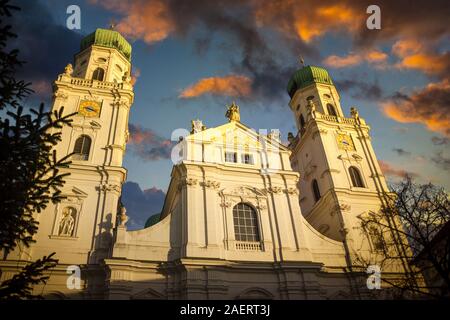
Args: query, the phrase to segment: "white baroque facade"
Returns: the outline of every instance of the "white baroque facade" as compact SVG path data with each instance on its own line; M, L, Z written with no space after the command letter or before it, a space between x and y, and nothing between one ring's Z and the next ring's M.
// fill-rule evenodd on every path
M64 189L65 200L36 215L40 223L35 244L28 248L19 248L0 264L4 281L26 263L55 251L59 262L46 285L35 289L50 298L149 299L313 299L367 298L366 275L352 269L355 252L372 252L374 246L364 235L358 223L359 216L372 210L378 210L383 201L381 195L387 188L370 142L369 128L354 108L350 118L345 117L339 102L339 96L326 70L316 67L302 67L289 82L290 103L298 128L298 135L289 137L289 147L282 144L277 133L263 134L255 132L240 121L239 107L234 104L227 111L228 122L218 127L206 129L200 121L193 121L192 131L176 147L179 158L173 167L160 222L142 230L126 231L126 209L119 207L120 188L126 177L126 170L122 165L128 134L128 118L133 99L133 88L130 82L131 66L131 47L116 31L99 29L83 40L82 49L75 57L74 68L70 64L54 83L54 111L64 106L66 112L77 112L72 126L63 127L62 141L56 148L58 156L75 152ZM67 287L67 268L72 265L81 266L81 287L73 289Z

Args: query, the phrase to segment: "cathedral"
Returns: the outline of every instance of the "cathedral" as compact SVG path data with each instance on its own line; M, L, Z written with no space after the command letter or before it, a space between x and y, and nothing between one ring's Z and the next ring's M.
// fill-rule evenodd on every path
M52 111L63 107L66 113L76 112L72 125L62 127L62 141L55 147L58 157L73 153L63 191L65 199L56 204L51 204L35 218L39 221L39 229L34 237L37 242L28 248L20 247L1 262L2 280L12 277L20 267L54 251L59 263L51 272L47 285L36 286L35 291L49 299L362 299L370 298L373 291L368 288L366 270L355 268L358 255L368 255L377 250L377 245L361 226L360 218L369 212L379 210L383 203L383 195L388 189L371 143L370 128L354 107L346 117L330 74L323 67L303 66L288 80L289 107L298 130L296 134L289 133L288 143L282 143L279 132L257 132L248 127L240 116L239 106L234 103L225 110L224 125L208 128L199 120L192 121L192 130L175 145L175 157L165 201L159 219L151 219L143 230L127 231L127 213L120 200L121 188L127 176L123 161L129 136L128 121L134 97L131 75L131 45L115 30L98 29L82 40L80 50L54 82ZM80 269L79 281L72 282L74 267Z

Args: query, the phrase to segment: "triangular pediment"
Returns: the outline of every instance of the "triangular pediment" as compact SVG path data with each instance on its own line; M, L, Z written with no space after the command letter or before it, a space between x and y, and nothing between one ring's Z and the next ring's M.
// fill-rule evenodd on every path
M239 122L233 121L217 127L207 129L190 135L186 137L187 141L202 141L207 144L211 144L213 143L230 146L231 148L236 147L256 149L265 149L269 150L274 149L278 149L284 151L289 151L288 148L279 141L274 138L272 139L266 135L271 133L270 130L260 130L259 132L252 129Z
M158 292L154 290L149 288L136 294L132 296L132 299L143 300L157 300L164 299L164 296Z
M88 194L82 190L74 186L73 187L65 192L62 193L63 196L68 197L85 198L89 195Z

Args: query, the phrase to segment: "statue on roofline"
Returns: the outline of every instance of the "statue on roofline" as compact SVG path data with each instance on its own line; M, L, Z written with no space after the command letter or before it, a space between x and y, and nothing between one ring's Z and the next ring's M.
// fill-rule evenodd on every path
M228 106L228 109L226 113L226 117L228 118L230 122L232 121L236 121L240 122L240 117L239 106L236 105L234 101L229 108Z

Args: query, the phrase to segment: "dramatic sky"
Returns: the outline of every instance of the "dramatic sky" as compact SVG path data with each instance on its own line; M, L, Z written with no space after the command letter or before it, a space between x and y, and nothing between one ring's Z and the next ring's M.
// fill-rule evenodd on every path
M135 226L140 226L148 215L159 212L169 180L172 164L170 158L172 131L178 128L189 128L191 119L201 119L208 128L225 123L225 106L235 100L241 109L241 121L254 129L280 129L284 141L289 131L295 132L295 123L288 106L287 83L292 72L299 68L299 56L303 57L305 64L326 66L340 93L344 112L348 114L350 106L358 107L360 114L371 125L372 143L385 173L392 182L408 173L421 182L433 182L449 189L450 152L449 148L450 130L450 29L448 21L450 6L448 1L423 1L299 0L295 1L235 0L166 1L162 0L84 0L56 0L16 1L24 9L14 19L14 27L19 36L15 44L20 49L22 58L28 62L20 75L33 83L36 95L28 101L31 105L38 99L48 102L51 95L51 83L78 50L81 38L99 27L106 28L112 21L133 46L132 58L136 97L130 116L131 141L125 159L128 175L125 196ZM366 26L366 7L376 3L381 9L381 30L369 30ZM66 8L75 3L81 8L81 30L66 29Z

